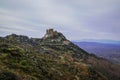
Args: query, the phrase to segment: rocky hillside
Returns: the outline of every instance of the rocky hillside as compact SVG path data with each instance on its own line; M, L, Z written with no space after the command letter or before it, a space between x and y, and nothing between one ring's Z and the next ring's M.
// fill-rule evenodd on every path
M5 37L0 37L0 80L120 80L120 66L113 64L105 59L99 58L94 55L92 55L88 53L74 44L68 40L66 38L62 33L55 31L53 29L50 29L46 30L46 33L43 38L30 38L26 36L13 34Z

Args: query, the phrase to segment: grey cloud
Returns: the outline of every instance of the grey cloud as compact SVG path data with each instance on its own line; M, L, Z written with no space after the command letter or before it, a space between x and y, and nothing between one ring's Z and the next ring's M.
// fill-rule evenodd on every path
M119 14L120 12L119 7L120 1L118 0L73 0L66 1L64 0L17 0L19 1L13 0L2 0L4 1L0 1L0 25L5 25L0 27L1 32L5 34L5 33L18 31L20 28L21 32L16 32L19 33L24 34L28 34L29 36L40 37L42 36L46 28L51 28L51 27L56 29L59 31L63 32L68 38L72 40L91 39L103 39L120 40L120 38L117 36L120 35L119 29L120 31L120 19ZM13 31L8 31L11 30Z

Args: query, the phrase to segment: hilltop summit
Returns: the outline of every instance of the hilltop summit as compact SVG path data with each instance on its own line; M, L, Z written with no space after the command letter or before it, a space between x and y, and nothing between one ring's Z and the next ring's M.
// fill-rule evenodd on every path
M61 40L59 41L66 40L65 36L61 33L56 31L53 30L55 29L50 28L52 29L48 29L47 28L46 33L43 38L44 39L58 39Z
M56 31L53 30L55 29L47 29L46 32L45 36L44 37L44 38L48 38L52 37L53 38L58 35L58 32Z
M66 38L62 33L55 31L53 30L55 29L50 28L52 29L48 29L47 28L46 33L42 39L42 42L45 42L46 45L46 43L49 44L50 43L54 44L58 44L61 45L59 44L64 45L65 44L66 45L70 44L70 41L66 39Z

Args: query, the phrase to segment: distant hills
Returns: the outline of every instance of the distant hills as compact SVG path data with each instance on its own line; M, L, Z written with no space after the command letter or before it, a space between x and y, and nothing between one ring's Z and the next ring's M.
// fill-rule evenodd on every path
M48 29L47 31L46 29L46 34L41 38L30 38L26 36L22 35L20 35L12 34L4 37L0 37L0 80L120 80L120 66L112 63L106 59L98 57L97 56L93 54L89 54L88 52L81 48L76 45L67 39L62 33L55 31L52 29Z
M102 39L104 40L100 39L99 40L97 39L85 39L81 40L77 40L72 42L90 42L97 43L110 44L120 44L120 41L114 40L106 40Z
M120 44L119 43L114 41L114 43L112 42L108 43L110 42L105 43L95 42L73 42L76 44L83 49L84 49L90 53L94 54L100 57L106 58L111 61L115 63L120 64Z

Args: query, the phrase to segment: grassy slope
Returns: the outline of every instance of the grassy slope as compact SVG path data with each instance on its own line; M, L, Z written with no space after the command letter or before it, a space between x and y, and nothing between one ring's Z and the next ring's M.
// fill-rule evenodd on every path
M87 58L86 62L83 61L86 61L82 58L76 56L82 56L77 54L80 52L82 55L86 53L80 49L77 49L77 47L73 46L72 50L69 46L40 46L38 42L38 45L33 45L32 42L30 43L23 41L24 42L17 41L13 38L7 38L9 39L0 38L0 80L108 80L108 76L104 75L103 74L103 73L99 71L104 68L102 66L100 70L95 68L96 67L92 65L93 63L89 64L91 63L88 61L92 60L87 61L89 57L88 57L84 55L83 57L87 57L85 59ZM93 60L100 61L94 57L96 59L91 59Z

